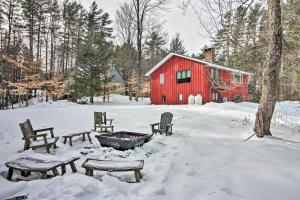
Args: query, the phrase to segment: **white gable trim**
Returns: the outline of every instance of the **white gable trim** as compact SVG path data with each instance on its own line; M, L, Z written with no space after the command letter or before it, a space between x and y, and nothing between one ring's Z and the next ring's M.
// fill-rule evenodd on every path
M162 65L173 56L176 56L187 59L204 64L208 66L213 68L220 69L227 71L230 71L236 73L248 75L252 75L252 73L241 71L242 70L233 69L219 65L207 62L202 60L196 59L181 55L173 53L170 53L164 58L156 65L149 71L145 74L145 76L149 76Z

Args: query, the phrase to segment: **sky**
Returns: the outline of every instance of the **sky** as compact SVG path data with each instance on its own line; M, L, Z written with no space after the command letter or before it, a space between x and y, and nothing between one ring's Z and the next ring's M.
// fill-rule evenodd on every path
M210 38L203 36L205 33L201 28L195 15L192 11L188 11L184 16L182 10L177 5L183 0L168 0L167 6L168 10L164 12L161 16L163 22L163 31L168 33L168 43L171 39L176 33L180 33L181 37L184 41L184 45L188 51L188 54L197 53L201 52L201 49L206 45L210 45ZM96 0L100 8L107 12L111 15L112 19L114 19L116 11L125 0ZM76 0L87 8L89 7L94 0Z

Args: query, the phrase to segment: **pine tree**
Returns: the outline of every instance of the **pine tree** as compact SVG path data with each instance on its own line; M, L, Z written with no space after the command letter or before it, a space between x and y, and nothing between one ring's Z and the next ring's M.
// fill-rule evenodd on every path
M183 55L187 53L187 52L183 44L183 40L181 40L180 35L178 32L172 39L170 44L169 51L170 52L179 54Z
M106 76L112 53L111 43L106 40L111 36L112 28L110 27L111 21L108 17L108 13L103 13L103 10L98 8L98 5L94 2L93 2L87 14L87 36L83 44L81 44L79 48L77 65L78 67L75 79L76 93L80 95L86 95L90 96L90 102L94 104L94 96L101 93L101 83L105 82L105 83L109 82L107 81ZM81 88L82 85L85 88Z
M160 31L151 31L145 42L145 54L147 61L147 67L144 69L147 71L160 61L165 55L166 57L166 52L165 47L166 41L163 37L159 32Z
M33 54L34 42L35 30L38 20L37 18L38 14L38 0L22 0L21 3L23 11L23 15L26 23L25 26L25 28L28 34L29 44L29 46L30 56L33 61L34 56Z

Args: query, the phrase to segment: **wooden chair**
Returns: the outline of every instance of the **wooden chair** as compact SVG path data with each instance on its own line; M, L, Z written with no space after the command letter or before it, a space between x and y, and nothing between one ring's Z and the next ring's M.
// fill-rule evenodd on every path
M160 123L158 123L150 124L152 129L152 133L159 133L161 134L166 133L164 134L169 135L173 134L172 132L172 128L173 124L170 122L172 122L173 114L169 112L162 113Z
M110 128L113 133L113 130L114 126L112 124L113 119L107 119L106 116L106 112L94 112L94 130L95 132L97 128L100 128L101 133L102 132L104 128L105 132L107 132L107 129Z
M45 128L43 129L33 130L31 123L29 119L28 119L24 122L19 124L22 132L23 136L22 140L24 140L24 151L29 149L30 148L35 149L33 148L45 147L48 154L49 152L50 154L50 148L52 145L55 149L56 147L56 141L57 143L59 137L54 137L53 128ZM46 131L50 132L50 137L51 138L47 137L47 133L39 134L38 133L42 132L46 132Z

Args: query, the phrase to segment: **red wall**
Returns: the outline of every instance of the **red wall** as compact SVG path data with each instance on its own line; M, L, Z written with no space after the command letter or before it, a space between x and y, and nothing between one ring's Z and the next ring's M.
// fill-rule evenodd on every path
M157 69L150 75L151 99L151 104L163 104L162 95L166 96L166 104L188 104L188 96L192 94L193 95L201 94L203 98L204 103L211 101L211 91L209 77L211 68L201 63L184 58L173 56L161 66ZM247 75L244 75L243 79L243 83L240 87L236 87L229 91L222 91L222 95L226 96L230 102L233 94L242 94L244 100L248 100L248 80ZM176 83L176 71L191 70L191 81L187 83ZM231 72L220 70L219 69L220 77L224 77L226 81L231 82L232 77ZM160 74L164 74L165 77L164 84L160 84ZM178 99L178 94L183 94L183 101L180 102Z

